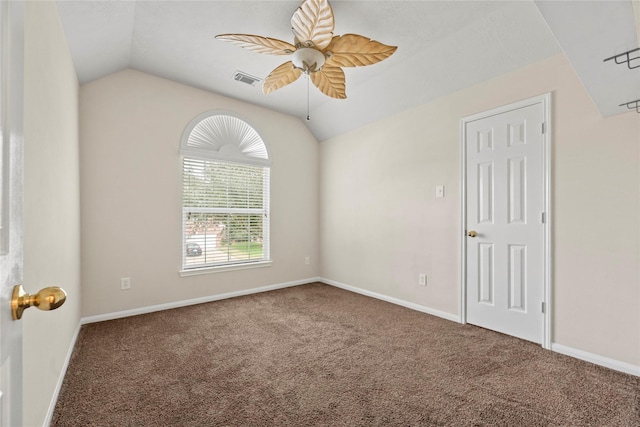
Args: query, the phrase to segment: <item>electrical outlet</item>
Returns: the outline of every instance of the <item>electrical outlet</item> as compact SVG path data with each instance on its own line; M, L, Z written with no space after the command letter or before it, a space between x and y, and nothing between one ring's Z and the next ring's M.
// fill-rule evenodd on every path
M308 256L306 257L305 258L305 265L310 265L310 257Z
M419 274L418 284L422 286L426 286L427 280L426 274L420 273L422 274Z
M121 290L129 290L131 287L131 279L127 277L125 278L121 278Z

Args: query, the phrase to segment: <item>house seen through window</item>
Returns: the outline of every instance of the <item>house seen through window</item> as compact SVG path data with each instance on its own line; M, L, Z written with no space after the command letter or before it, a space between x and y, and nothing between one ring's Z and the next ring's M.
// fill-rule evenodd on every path
M183 197L182 208L182 237L183 241L182 268L186 270L259 263L269 260L269 160L265 144L254 128L234 115L213 112L201 115L192 121L185 131L181 144Z

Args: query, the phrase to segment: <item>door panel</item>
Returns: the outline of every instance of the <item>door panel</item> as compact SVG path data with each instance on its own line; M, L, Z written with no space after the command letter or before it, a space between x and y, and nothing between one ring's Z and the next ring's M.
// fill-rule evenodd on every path
M508 288L509 294L509 310L515 310L526 311L526 297L527 287L526 266L527 258L526 253L527 249L526 246L520 245L509 245L509 264L508 268L509 274L509 284Z
M487 243L478 243L478 253L479 257L478 262L478 269L479 273L478 278L478 302L483 304L494 305L494 275L493 271L494 267L494 248L493 244Z
M493 223L494 190L493 173L493 162L478 163L478 181L477 185L478 197L478 209L477 222L480 224L484 223L489 225Z
M478 232L474 237L466 237L466 318L469 323L539 343L543 340L544 317L542 311L544 296L544 233L541 217L544 207L543 142L544 104L534 104L470 121L465 123L466 187L466 230Z
M526 158L522 157L520 158L513 158L509 159L508 170L508 193L507 193L509 212L508 222L511 224L517 223L526 225Z
M2 2L0 4L0 126L1 130L0 169L0 240L0 386L1 397L0 406L0 427L22 426L22 322L12 320L11 301L13 286L22 282L22 258L23 250L22 227L22 187L23 165L22 159L23 139L23 38L24 4L20 1Z

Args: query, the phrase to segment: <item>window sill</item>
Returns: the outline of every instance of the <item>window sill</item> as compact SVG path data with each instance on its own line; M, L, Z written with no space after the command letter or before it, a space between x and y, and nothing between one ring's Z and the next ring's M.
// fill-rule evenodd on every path
M184 270L179 271L180 277L185 277L197 275L210 274L217 273L240 270L269 267L272 265L272 261L268 260L269 261L261 261L252 263L238 264L220 266L212 267L208 267Z

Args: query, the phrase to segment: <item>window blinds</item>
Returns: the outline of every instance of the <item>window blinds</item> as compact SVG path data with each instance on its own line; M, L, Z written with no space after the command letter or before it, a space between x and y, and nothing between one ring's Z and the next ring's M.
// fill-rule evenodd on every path
M183 269L190 269L269 260L268 223L269 201L269 167L264 167L183 157Z

